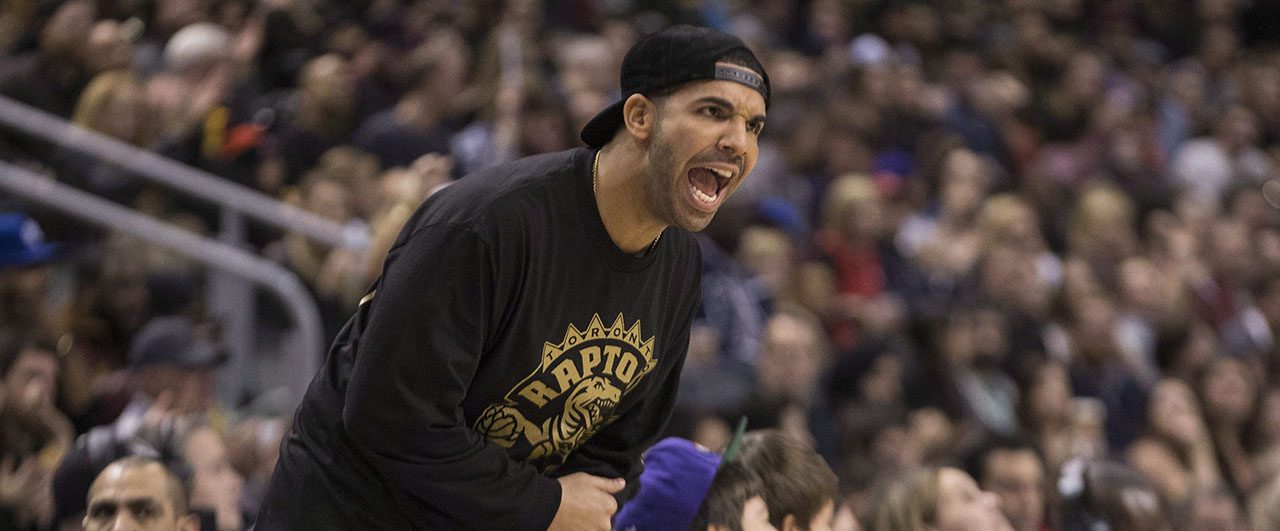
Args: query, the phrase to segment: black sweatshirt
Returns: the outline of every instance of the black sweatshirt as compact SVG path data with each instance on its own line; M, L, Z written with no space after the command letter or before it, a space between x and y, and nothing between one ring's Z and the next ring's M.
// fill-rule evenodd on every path
M700 252L690 233L668 228L652 251L637 258L614 246L602 223L592 191L592 151L584 148L523 159L472 174L428 199L406 225L389 254L380 280L337 338L322 369L311 384L286 439L256 528L260 531L287 529L546 529L559 506L560 488L554 477L580 471L629 481L620 501L637 488L641 452L653 442L669 418L699 296Z

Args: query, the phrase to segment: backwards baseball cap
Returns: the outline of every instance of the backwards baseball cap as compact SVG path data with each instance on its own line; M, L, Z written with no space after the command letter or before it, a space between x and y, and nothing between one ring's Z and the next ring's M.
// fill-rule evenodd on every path
M581 131L580 137L589 147L600 148L610 141L623 122L623 106L627 98L634 94L650 94L671 87L698 80L723 80L736 82L751 88L762 94L767 109L770 101L770 88L768 75L754 54L739 38L713 29L686 25L675 25L644 37L627 52L621 68L620 81L622 97L594 117Z
M648 531L688 529L709 490L721 460L720 455L689 440L673 437L658 442L644 454L645 467L640 477L640 488L635 497L622 507L615 520L614 528L620 531Z
M653 445L644 455L644 468L640 476L640 486L636 496L624 505L615 518L614 529L621 531L660 531L689 529L710 489L721 464L735 461L746 429L746 418L742 417L723 457L697 443L677 437L668 437Z

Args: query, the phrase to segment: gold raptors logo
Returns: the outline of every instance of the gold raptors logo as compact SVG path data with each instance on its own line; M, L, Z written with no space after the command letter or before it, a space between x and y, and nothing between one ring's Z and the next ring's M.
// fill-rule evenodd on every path
M475 430L506 449L528 450L527 461L546 472L562 464L570 453L599 430L615 420L614 408L657 364L653 354L653 336L642 340L639 320L627 328L621 313L610 326L605 326L597 313L583 330L571 324L560 344L545 343L539 367L508 393L503 402L489 405L475 422Z

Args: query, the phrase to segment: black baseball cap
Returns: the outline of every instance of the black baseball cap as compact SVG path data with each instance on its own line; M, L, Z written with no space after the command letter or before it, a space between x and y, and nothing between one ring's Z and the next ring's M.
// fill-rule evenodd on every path
M622 108L627 98L634 94L648 94L692 81L717 79L738 82L755 90L763 96L767 108L771 99L768 75L752 51L737 37L709 28L686 25L675 25L646 36L631 48L625 56L620 73L621 98L595 116L581 131L580 137L589 147L600 148L610 141L623 122ZM737 67L729 67L719 64L727 61Z
M182 316L163 316L153 318L144 325L134 337L128 353L128 361L131 368L138 368L155 365L168 365L186 368L211 368L222 364L227 358L227 352L223 345L205 336L193 320Z

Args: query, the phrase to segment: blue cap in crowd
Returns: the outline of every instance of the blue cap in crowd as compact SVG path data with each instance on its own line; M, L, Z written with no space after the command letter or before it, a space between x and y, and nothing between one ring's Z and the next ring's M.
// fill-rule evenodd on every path
M18 213L2 213L0 217L0 268L19 268L46 263L55 258L60 246L56 244L46 243L42 232L38 224L26 215Z
M637 495L622 508L615 519L614 528L619 531L663 531L688 529L697 515L699 509L712 483L721 460L720 455L700 445L684 439L673 437L660 440L644 454L644 469L640 477L640 486Z

